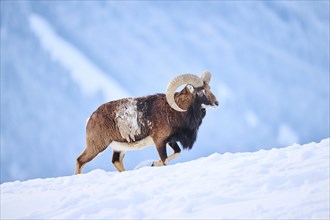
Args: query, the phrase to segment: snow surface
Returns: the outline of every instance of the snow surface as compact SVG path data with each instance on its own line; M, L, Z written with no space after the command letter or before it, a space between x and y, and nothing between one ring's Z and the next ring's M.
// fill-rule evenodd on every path
M325 139L318 143L311 143L304 145L295 144L286 148L266 150L262 150L252 153L230 153L220 154L216 153L206 157L191 161L163 167L145 167L121 173L104 171L99 169L82 175L43 179L35 179L22 182L18 181L1 184L1 219L23 218L32 219L154 219L188 218L209 219L213 218L248 219L329 219L330 215L329 205L329 145L330 139Z

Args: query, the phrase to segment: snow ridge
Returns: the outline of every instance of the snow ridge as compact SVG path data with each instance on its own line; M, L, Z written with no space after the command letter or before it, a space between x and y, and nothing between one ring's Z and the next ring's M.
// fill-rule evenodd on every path
M80 51L71 44L59 36L45 19L35 13L30 16L30 26L39 39L44 49L50 53L53 59L68 69L71 76L80 87L85 94L90 95L96 95L100 91L104 96L105 100L113 100L129 96L128 92L119 85L118 83L111 79L100 69L92 62Z
M21 218L36 219L119 219L128 218L141 219L145 218L152 219L188 218L209 219L207 218L254 219L260 218L267 219L329 219L329 145L330 139L326 139L318 143L313 143L301 145L296 144L285 148L268 150L262 150L252 153L226 153L222 155L216 153L207 157L188 162L162 167L144 167L136 170L119 173L96 170L86 174L56 178L42 179L36 179L23 182L19 181L1 184L1 219Z

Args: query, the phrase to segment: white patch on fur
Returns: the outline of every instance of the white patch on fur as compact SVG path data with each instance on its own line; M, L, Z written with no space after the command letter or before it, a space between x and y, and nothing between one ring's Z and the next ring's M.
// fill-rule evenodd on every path
M143 149L149 146L155 146L155 145L152 138L149 136L139 141L129 143L127 142L121 142L113 141L110 146L111 146L113 150L118 151L138 150L139 150Z
M201 107L205 109L208 108L212 108L216 109L219 107L215 105L208 105L202 104Z
M148 119L147 122L147 124L150 129L152 129L152 121L151 123Z
M158 161L154 161L152 165L156 167L163 166L164 166L163 162L160 160L156 160Z
M179 155L180 157L180 153L174 153L169 156L168 157L166 160L168 161L166 162L168 162L178 157Z
M125 103L118 107L116 114L117 125L119 129L120 133L123 138L127 140L127 142L135 141L135 136L140 134L141 133L141 129L138 124L138 122L137 103L135 99L128 99Z
M187 87L190 93L193 93L194 91L194 87L193 86L188 84Z
M169 161L170 161L178 157L179 155L180 157L180 153L174 153L172 154L166 158L165 163L165 165L167 165ZM163 162L160 160L156 160L158 161L153 161L152 165L155 166L164 166Z

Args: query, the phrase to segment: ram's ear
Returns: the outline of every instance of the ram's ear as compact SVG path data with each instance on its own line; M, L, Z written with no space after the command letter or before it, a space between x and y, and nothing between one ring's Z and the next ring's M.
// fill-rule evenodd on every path
M186 87L188 92L189 91L192 95L194 93L195 89L192 85L188 84Z

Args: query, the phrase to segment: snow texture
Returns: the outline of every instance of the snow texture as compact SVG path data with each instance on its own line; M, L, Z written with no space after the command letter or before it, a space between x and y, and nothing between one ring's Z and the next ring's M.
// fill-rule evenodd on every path
M101 170L94 170L86 174L45 179L35 179L22 182L18 181L1 184L1 219L174 219L305 219L329 219L329 143L330 139L326 139L318 143L311 143L304 145L297 144L281 149L262 150L252 153L230 153L220 154L216 153L206 157L183 163L161 167L143 167L139 169L120 173Z

